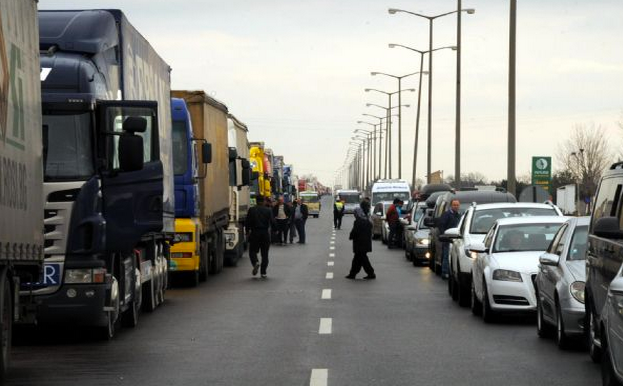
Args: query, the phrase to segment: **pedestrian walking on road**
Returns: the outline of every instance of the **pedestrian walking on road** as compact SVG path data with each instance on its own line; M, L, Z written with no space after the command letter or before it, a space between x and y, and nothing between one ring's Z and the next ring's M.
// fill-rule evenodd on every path
M299 240L298 241L299 244L305 244L306 241L305 226L308 216L308 206L299 199L297 199L294 209L294 221L298 235Z
M341 229L342 220L344 213L345 208L344 201L345 200L339 200L338 198L334 204L333 210L334 222L334 228L337 229Z
M453 199L451 202L450 209L443 213L439 219L439 223L438 230L440 235L444 234L448 229L454 228L458 226L460 219L460 203L458 199ZM449 279L449 249L450 243L446 242L442 242L442 279Z
M283 198L279 198L277 202L273 208L273 216L275 217L277 224L277 237L278 237L276 242L281 244L282 246L286 244L287 241L289 214L290 209L283 203Z
M355 219L353 228L350 233L349 239L352 240L353 250L354 256L352 262L350 273L345 277L348 279L355 279L362 267L367 275L363 278L367 280L376 279L376 275L368 257L367 253L372 251L372 224L369 219L370 203L364 200L360 203L360 207L354 211Z
M263 196L256 197L256 206L250 208L248 212L245 227L248 235L249 243L249 256L253 267L252 274L256 276L259 268L262 278L267 278L267 269L269 261L270 235L271 229L276 227L276 223L274 219L273 212L270 207L270 200L264 200ZM257 256L258 252L261 252L261 265L259 264Z

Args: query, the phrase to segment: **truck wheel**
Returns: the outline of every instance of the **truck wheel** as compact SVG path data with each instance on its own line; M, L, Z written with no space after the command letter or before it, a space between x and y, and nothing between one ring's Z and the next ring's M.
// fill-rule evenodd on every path
M222 231L217 231L214 236L213 241L213 245L211 249L213 252L210 262L210 271L216 274L221 272L223 267L224 261L224 240L223 236Z
M200 252L199 275L199 280L204 283L207 279L208 275L208 264L209 256L208 252L207 243L203 240L200 245Z
M135 269L135 286L136 290L134 292L133 299L129 308L124 313L122 316L122 325L125 327L135 328L138 324L142 298L142 287L140 284L140 271L137 269Z
M0 309L1 314L0 319L2 322L1 337L0 337L2 345L0 352L0 379L4 379L9 367L11 347L12 331L12 324L13 320L12 313L12 302L11 287L5 270L5 272L2 277L2 289Z

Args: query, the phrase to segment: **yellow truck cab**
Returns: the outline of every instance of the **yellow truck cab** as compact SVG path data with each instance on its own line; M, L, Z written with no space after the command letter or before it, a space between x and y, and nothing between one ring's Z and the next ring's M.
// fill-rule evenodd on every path
M299 197L303 203L307 204L309 215L315 217L313 218L318 218L320 213L321 206L319 197L317 192L313 191L303 191L305 192L300 192Z
M265 160L264 147L264 142L250 142L249 158L250 164L253 172L257 172L257 178L252 181L250 186L251 194L251 201L250 205L255 205L255 198L259 195L266 197L270 197L271 192L270 187L270 181L267 177L264 165Z
M200 269L200 251L199 249L200 243L196 241L199 240L200 229L201 225L197 218L175 218L176 243L171 248L171 260L169 263L169 270L173 272L191 272L198 276L194 281L195 286L199 279Z

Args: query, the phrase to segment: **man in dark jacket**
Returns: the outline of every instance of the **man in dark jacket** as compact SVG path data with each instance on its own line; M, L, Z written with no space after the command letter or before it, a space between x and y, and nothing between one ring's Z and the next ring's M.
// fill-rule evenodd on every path
M278 238L275 242L282 244L280 245L285 245L287 241L288 231L288 226L290 214L291 207L286 206L284 203L283 198L280 197L277 202L273 207L273 215L276 220L277 226L277 232Z
M403 201L397 198L395 198L392 205L388 209L386 215L386 220L388 224L389 229L389 233L387 243L388 248L390 249L394 247L400 247L402 238L402 225L400 222L400 209Z
M443 213L439 220L438 227L439 231L439 235L443 234L449 229L457 227L459 223L460 219L460 215L459 211L460 207L460 203L458 199L453 199L451 202L451 206L449 210ZM447 279L449 276L449 243L445 242L442 245L442 278Z
M349 239L353 241L353 248L354 256L352 262L350 273L345 277L348 279L355 279L362 267L367 275L364 279L369 280L376 278L375 272L368 258L367 253L372 251L372 225L369 219L370 203L366 201L362 201L359 208L355 211L355 220L353 228L350 233Z
M299 198L295 202L293 213L293 218L294 222L298 235L299 240L298 243L301 244L305 244L306 240L305 228L305 224L309 214L307 205L303 203Z
M267 268L269 261L268 255L270 246L270 229L276 226L272 210L269 206L271 201L265 201L263 196L256 197L256 206L251 207L248 212L245 225L249 241L249 256L253 267L252 274L255 276L260 268L257 256L258 251L261 251L261 277L266 278Z
M339 229L341 228L342 220L344 214L345 208L344 200L336 199L333 210L334 222L334 227L335 229Z

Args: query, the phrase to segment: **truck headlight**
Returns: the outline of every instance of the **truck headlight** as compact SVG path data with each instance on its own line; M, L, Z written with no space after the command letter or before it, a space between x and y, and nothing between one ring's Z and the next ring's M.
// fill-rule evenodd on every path
M65 280L64 280L66 284L77 284L100 283L105 283L106 269L104 268L87 268L85 269L69 269L65 270Z
M570 286L570 292L574 299L583 304L585 303L585 282L577 281L573 282Z
M521 274L518 272L509 270L499 269L498 269L493 272L493 280L504 281L518 282L522 282Z
M428 246L430 243L430 239L428 238L416 238L416 244L422 246Z

